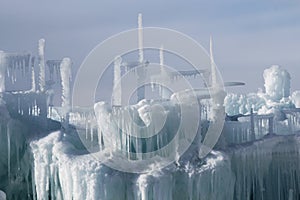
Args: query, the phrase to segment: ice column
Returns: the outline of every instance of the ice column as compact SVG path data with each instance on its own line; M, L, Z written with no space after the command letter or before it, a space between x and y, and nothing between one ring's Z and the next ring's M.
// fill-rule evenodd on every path
M113 97L112 102L114 106L121 106L122 91L121 80L121 68L122 58L119 56L118 55L115 59L114 64L114 80Z
M6 60L5 53L2 51L0 51L0 92L4 92L5 90L5 77L6 69L5 71L6 67Z
M142 20L142 16L141 12L138 16L138 39L139 57L139 62L141 66L138 66L137 70L138 78L138 84L137 97L138 101L139 101L145 98L145 88L144 84L145 76L145 71L143 49L143 33Z
M34 62L35 58L33 56L31 59L31 66L32 78L32 82L31 91L35 92L36 90L36 84L35 75L34 66Z
M212 41L212 37L210 37L210 52L211 68L211 85L213 88L217 86L216 70L216 68L213 56Z
M160 60L161 76L163 79L162 83L167 83L167 82L169 79L169 77L166 70L164 65L164 61L163 46L161 46L160 51L160 52L159 56ZM170 95L171 95L169 91L168 92L168 88L165 87L168 85L162 86L164 85L160 86L161 88L161 95L162 99L170 99Z
M224 101L226 94L222 85L218 84L217 79L217 72L215 63L213 58L212 43L212 38L210 38L210 50L211 72L211 87L212 91L211 95L212 101L210 116L211 121L207 132L205 137L203 141L203 145L201 147L200 145L199 155L201 158L204 154L205 155L210 152L215 145L220 135L217 133L221 133L224 124L225 118L225 112Z
M142 19L142 15L143 14L139 13L138 18L138 40L139 56L139 62L142 63L143 63L144 59L143 50L143 34Z
M45 45L45 39L40 39L38 43L38 50L39 66L39 71L40 69L39 74L40 72L39 77L39 87L41 88L39 88L42 93L45 89L45 59L44 55Z
M70 97L70 88L71 70L71 64L72 66L71 59L69 58L64 58L61 63L60 66L61 81L62 87L62 107L64 112L65 118L66 123L68 123L68 114L70 111L70 106L71 102Z

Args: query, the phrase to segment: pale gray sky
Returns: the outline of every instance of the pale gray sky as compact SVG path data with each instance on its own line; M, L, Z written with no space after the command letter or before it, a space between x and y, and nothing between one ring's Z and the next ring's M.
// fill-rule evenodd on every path
M12 0L6 1L0 0L0 49L5 51L14 52L29 50L36 54L38 38L46 38L46 59L57 59L68 56L73 59L75 69L79 67L84 58L94 46L112 35L128 29L137 28L137 16L139 12L143 13L144 26L154 26L174 29L189 35L208 49L209 35L213 35L215 48L215 60L222 73L224 80L244 81L248 84L243 91L256 91L258 87L263 87L262 76L263 69L273 64L279 64L288 70L292 77L292 89L300 89L300 0L270 0L266 1L254 0L200 1L195 0L189 1L154 0L148 1L133 0L107 1L58 0L44 1L33 0L21 1Z

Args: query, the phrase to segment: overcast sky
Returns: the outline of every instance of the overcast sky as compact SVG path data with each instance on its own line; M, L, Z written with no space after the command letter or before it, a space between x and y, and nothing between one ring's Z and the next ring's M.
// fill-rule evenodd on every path
M255 0L197 1L152 0L148 1L134 0L106 1L60 0L38 1L28 0L24 1L8 0L0 0L0 49L9 52L20 52L28 50L36 54L38 38L46 38L46 59L59 59L67 56L73 59L75 69L79 67L84 58L95 46L108 37L125 30L136 28L137 18L139 12L143 13L144 26L164 27L177 30L190 36L207 48L209 44L209 36L213 35L215 50L215 60L222 74L225 81L243 81L247 83L246 91L256 91L258 87L263 87L263 80L262 75L263 69L274 64L280 65L288 70L292 77L292 90L300 89L300 0L271 0L267 1Z

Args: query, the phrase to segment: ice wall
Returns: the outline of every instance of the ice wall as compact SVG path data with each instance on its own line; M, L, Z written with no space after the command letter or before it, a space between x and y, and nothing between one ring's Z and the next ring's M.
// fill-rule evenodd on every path
M1 179L0 184L1 197L5 196L4 195L3 191L5 192L7 199L29 199L31 195L31 191L30 152L27 148L26 139L28 135L28 127L24 124L17 120L11 118L5 106L6 105L1 104L0 107L0 175Z
M285 137L281 136L262 140L257 142L252 145L242 147L232 152L232 158L231 165L236 178L235 189L235 199L298 199L300 190L298 184L300 180L300 176L299 169L300 165L299 158L299 138L294 136Z
M195 155L190 161L186 159L181 162L181 166L172 165L162 170L158 170L153 165L153 170L144 174L136 174L126 173L111 169L107 167L93 156L86 153L81 149L79 139L72 135L66 135L60 132L54 132L46 137L31 143L34 158L35 184L37 199L72 199L76 200L87 199L95 199L99 200L114 199L148 200L155 199L159 200L204 199L210 200L225 199L233 199L234 189L234 178L229 161L227 156L219 152L214 152L203 161L200 161ZM226 190L223 189L226 185Z

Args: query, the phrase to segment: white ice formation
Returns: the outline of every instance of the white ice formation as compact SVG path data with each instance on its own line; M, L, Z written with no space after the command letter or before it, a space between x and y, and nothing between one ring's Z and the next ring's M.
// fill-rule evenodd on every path
M38 54L39 70L39 90L42 92L46 91L45 90L45 39L40 39L38 43Z

